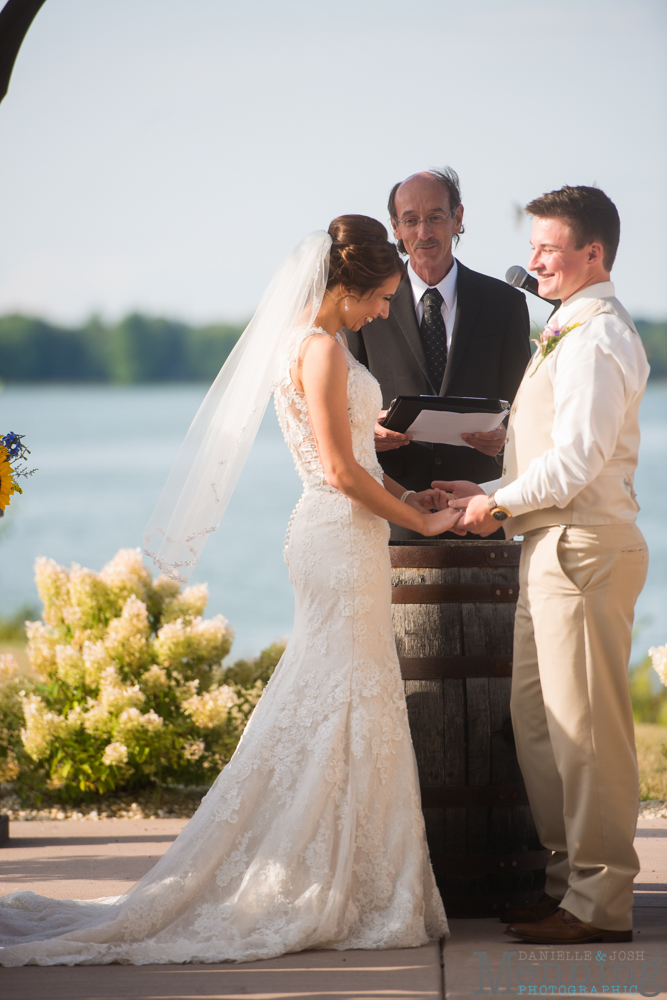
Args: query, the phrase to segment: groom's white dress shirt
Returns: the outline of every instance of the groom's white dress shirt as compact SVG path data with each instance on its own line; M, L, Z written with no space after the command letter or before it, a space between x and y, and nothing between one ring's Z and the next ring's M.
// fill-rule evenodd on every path
M407 269L413 295L418 324L421 324L424 312L423 296L428 288L437 288L443 298L443 303L441 307L441 312L445 325L447 340L447 348L450 349L457 307L457 273L458 269L456 259L454 259L453 265L445 277L436 286L429 286L419 277L408 262Z
M564 302L548 324L550 329L562 329L582 316L582 323L566 334L559 346L542 361L553 389L553 421L551 432L553 446L537 457L511 483L501 479L481 485L488 494L495 492L496 502L515 516L547 508L566 508L581 494L575 513L566 523L590 524L635 521L637 509L633 486L639 442L638 406L644 391L649 369L642 343L629 318L614 296L614 286L611 281L592 285L576 293ZM625 314L627 322L617 314L606 312L585 319L595 305L594 300L605 300ZM540 352L538 347L523 382L535 371ZM605 495L612 501L604 512L598 509ZM595 480L599 480L597 487L586 494L581 493ZM520 405L521 387L515 404ZM512 434L511 417L508 438Z

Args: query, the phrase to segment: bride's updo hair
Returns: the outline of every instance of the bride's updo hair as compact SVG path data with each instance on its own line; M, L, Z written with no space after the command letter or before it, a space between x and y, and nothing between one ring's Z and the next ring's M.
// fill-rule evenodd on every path
M363 215L350 214L337 217L330 224L328 232L332 239L330 254L327 289L340 284L348 288L354 288L364 293L378 288L396 274L404 275L406 269L394 244L389 242L387 231L379 221Z

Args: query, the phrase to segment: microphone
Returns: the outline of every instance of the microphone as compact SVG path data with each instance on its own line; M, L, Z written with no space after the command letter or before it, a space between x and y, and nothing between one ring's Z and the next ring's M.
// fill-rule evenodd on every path
M505 279L510 285L524 290L540 298L557 308L561 305L561 300L553 300L542 297L539 292L539 284L536 278L532 276L522 267L518 265L514 265L508 269L505 275Z

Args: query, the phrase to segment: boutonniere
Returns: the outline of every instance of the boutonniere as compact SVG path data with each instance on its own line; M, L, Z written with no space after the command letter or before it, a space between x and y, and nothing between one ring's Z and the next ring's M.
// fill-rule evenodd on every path
M547 325L540 335L540 340L532 338L532 342L536 344L538 349L541 353L541 357L530 377L534 375L540 366L543 360L555 349L566 334L581 324L574 323L570 325L560 328L555 328L551 329Z

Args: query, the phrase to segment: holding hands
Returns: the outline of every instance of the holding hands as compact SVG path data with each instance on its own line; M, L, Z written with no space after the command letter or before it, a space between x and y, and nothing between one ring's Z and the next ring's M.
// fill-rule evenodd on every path
M433 485L432 489L410 494L405 500L405 504L425 514L424 525L420 530L427 537L450 531L462 535L466 534L467 529L459 530L459 525L462 518L462 511L450 507L451 494Z
M453 530L458 534L464 534L470 531L485 537L495 532L498 528L498 522L491 516L488 498L479 485L466 481L436 481L432 483L432 489L438 494L438 502L443 502L442 498L447 497L447 504L453 510L461 512L462 516Z
M451 497L442 490L438 488L433 487L425 491L411 493L405 500L406 505L410 506L422 513L443 510L449 506L448 502Z
M432 484L432 490L440 495L446 495L447 504L451 501L466 501L459 505L459 509L465 509L470 499L476 495L487 496L480 486L472 482L463 480L455 481L434 481Z

